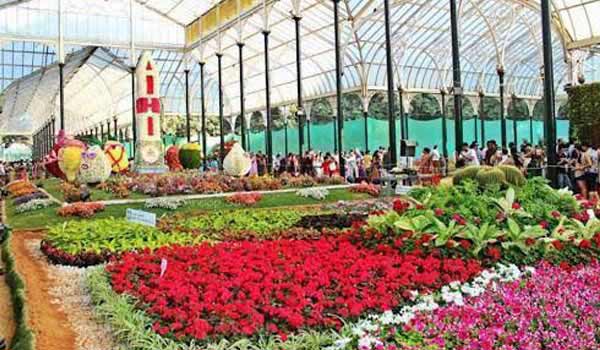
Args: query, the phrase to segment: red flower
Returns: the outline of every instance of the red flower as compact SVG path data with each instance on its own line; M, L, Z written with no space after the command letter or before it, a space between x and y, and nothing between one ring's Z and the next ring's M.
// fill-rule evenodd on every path
M464 239L460 241L460 245L463 249L468 250L472 245L470 241L466 240L464 240Z
M393 203L393 210L400 214L404 213L410 206L410 204L404 200L396 199Z
M422 204L418 204L414 207L418 210L424 210L425 208Z
M493 247L489 247L486 251L486 255L492 259L493 261L497 261L500 260L501 256L501 252L499 248Z
M549 225L549 223L547 221L543 220L539 222L539 224L541 228L546 229L548 229Z
M535 244L536 242L537 241L533 238L528 238L525 240L525 244L528 246L531 246Z
M466 220L459 214L455 214L452 216L452 220L453 220L459 225L463 225L463 226L467 224Z
M521 209L521 205L517 202L514 202L512 205L512 209L517 210Z
M584 249L588 249L592 246L590 241L585 239L581 241L579 245L579 248Z
M561 213L558 211L555 210L551 212L551 216L556 219L560 218L561 217Z
M444 215L444 210L439 208L435 208L437 209L434 209L434 212L435 216L440 217Z
M554 248L558 250L562 250L564 246L563 246L562 242L558 240L553 240L551 244L552 244Z
M278 334L284 339L286 335L299 329L313 327L328 328L341 326L338 317L357 318L368 312L381 312L403 304L407 290L434 290L452 281L466 281L482 270L478 261L439 257L439 252L428 255L415 249L411 254L404 254L383 244L375 251L351 242L347 236L328 236L316 240L232 241L215 245L205 244L194 247L164 247L151 252L128 253L107 266L113 289L118 293L126 293L138 298L140 307L153 318L159 320L151 327L157 333L179 339L187 337L200 340L212 337L252 336L259 334ZM169 261L167 272L160 278L160 265L163 258Z

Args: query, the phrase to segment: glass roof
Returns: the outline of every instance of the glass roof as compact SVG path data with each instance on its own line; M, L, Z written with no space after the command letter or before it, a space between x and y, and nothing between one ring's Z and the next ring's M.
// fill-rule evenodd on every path
M65 40L70 55L65 72L68 127L73 131L80 131L115 115L123 115L123 123L130 119L129 50L133 38L138 55L142 49L152 50L161 74L161 92L167 113L184 113L185 26L215 5L216 0L62 0ZM539 0L459 0L462 83L467 95L482 90L489 95L498 94L497 66L503 66L506 72L507 94L536 97L542 93L540 70L542 63ZM0 123L3 131L32 132L52 115L57 115L57 67L54 63L58 32L58 0L0 0L0 39L4 41L0 49L0 80L5 101ZM269 7L272 102L274 106L294 103L296 98L296 78L294 28L290 13L299 6L302 23L303 93L306 100L335 95L335 70L332 2L327 0L266 0ZM238 40L244 42L246 112L265 109L264 58L264 11L259 7L223 25L219 35L213 33L194 46L193 63L189 65L193 115L200 112L199 59L206 62L206 102L209 115L218 113L216 52L223 52L224 105L226 115L236 115L240 111L239 86ZM452 84L448 0L391 0L392 35L395 82L411 92L436 92ZM345 91L354 91L368 101L370 91L385 90L386 82L383 0L342 0L340 4L344 70L343 85ZM588 81L600 79L600 0L552 0L554 32L553 38L555 82L558 94L571 78L565 55L576 48L588 51L582 68ZM134 23L133 35L129 32L132 18Z

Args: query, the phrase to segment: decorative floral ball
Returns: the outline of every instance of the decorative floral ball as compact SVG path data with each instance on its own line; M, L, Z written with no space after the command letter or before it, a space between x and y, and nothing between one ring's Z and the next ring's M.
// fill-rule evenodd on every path
M122 173L127 171L129 164L125 148L121 143L114 141L108 141L104 146L104 151L107 158L114 173Z
M90 184L103 182L108 179L111 173L111 163L103 151L99 146L92 146L82 153L82 160L78 177L79 182Z
M179 160L182 166L186 169L198 169L201 164L201 148L199 144L193 143L189 143L182 146L179 152Z

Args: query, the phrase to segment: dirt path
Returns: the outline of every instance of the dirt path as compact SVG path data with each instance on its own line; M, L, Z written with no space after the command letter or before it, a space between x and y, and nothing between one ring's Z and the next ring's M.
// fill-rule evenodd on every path
M6 343L9 344L11 340L15 330L15 326L13 316L11 298L10 291L7 284L6 284L4 276L0 276L0 310L2 310L0 313L0 337L5 339ZM4 269L4 266L0 256L0 269Z
M14 232L11 242L11 249L15 257L17 270L25 281L29 321L36 338L36 350L76 350L76 335L69 326L69 321L66 315L59 310L58 306L51 302L52 298L49 293L53 281L48 276L44 270L42 263L33 256L27 248L26 241L30 239L42 239L42 232Z

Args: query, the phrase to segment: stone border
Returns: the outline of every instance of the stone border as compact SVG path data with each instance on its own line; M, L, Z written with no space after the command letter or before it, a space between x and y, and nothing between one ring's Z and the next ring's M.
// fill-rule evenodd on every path
M185 200L197 200L215 198L224 198L232 196L238 193L257 193L269 195L269 194L292 193L302 189L302 187L297 188L292 188L276 190L256 191L228 192L224 193L206 194L175 195L171 196L153 197L152 198L176 199ZM118 200L96 201L95 202L103 204L107 206L114 205L124 205L129 204L144 203L148 198L143 199L122 199ZM309 188L316 188L332 190L335 189L344 189L353 187L353 184L346 184L342 185L335 185L312 187Z

